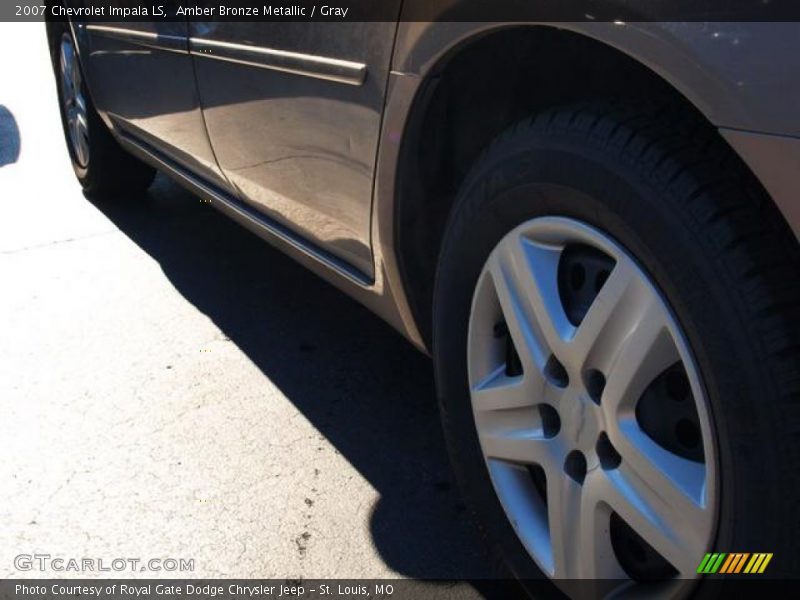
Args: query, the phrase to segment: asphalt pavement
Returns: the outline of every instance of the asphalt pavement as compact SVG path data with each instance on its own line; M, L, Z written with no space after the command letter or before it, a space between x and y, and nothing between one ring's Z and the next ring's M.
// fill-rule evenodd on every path
M455 488L439 426L430 361L371 313L162 176L144 198L98 206L84 198L67 162L42 24L0 24L0 180L0 374L0 577L53 577L60 573L17 570L16 555L42 553L68 558L165 557L194 559L195 571L177 576L264 578L386 577L476 579L490 575L488 558ZM464 597L480 593L478 584L459 587Z

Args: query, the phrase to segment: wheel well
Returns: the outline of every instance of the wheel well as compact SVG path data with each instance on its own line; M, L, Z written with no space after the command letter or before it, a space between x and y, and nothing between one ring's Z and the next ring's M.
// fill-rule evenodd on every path
M460 47L441 60L424 83L414 102L403 139L398 166L395 213L395 247L402 278L415 319L426 344L430 349L433 293L436 265L445 225L461 182L479 153L496 137L515 122L550 107L587 100L624 97L633 98L671 97L691 111L699 112L690 102L650 69L616 49L580 34L546 26L525 26L496 30Z

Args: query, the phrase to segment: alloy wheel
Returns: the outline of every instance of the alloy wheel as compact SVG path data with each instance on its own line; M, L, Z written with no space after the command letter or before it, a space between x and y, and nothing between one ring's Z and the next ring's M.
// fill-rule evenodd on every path
M506 235L493 250L480 275L473 299L468 336L468 373L473 412L480 444L495 491L519 539L539 568L567 592L574 579L606 580L611 588L621 581L682 580L695 578L698 561L710 546L715 532L717 497L716 448L705 391L689 346L665 299L636 261L608 235L578 220L544 216L527 221Z

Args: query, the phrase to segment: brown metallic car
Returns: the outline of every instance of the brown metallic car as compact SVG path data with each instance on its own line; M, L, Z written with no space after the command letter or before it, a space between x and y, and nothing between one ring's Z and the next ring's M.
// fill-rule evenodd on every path
M800 451L800 200L800 25L791 23L625 22L521 23L416 22L401 18L410 2L394 3L398 20L369 22L49 22L48 26L66 138L74 169L87 195L99 202L136 198L160 169L381 316L434 360L445 433L457 477L489 544L505 566L531 589L551 583L571 595L578 579L600 580L595 591L608 593L661 580L659 591L673 597L709 583L697 571L706 552L768 553L769 557L744 568L773 575L800 575L797 527Z

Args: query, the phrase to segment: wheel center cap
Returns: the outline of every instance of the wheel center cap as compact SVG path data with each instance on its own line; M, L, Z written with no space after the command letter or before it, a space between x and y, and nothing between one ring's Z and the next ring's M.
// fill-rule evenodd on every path
M601 429L601 424L598 409L586 393L576 393L568 396L565 400L567 404L566 411L566 432L569 442L573 447L586 453L594 448Z

